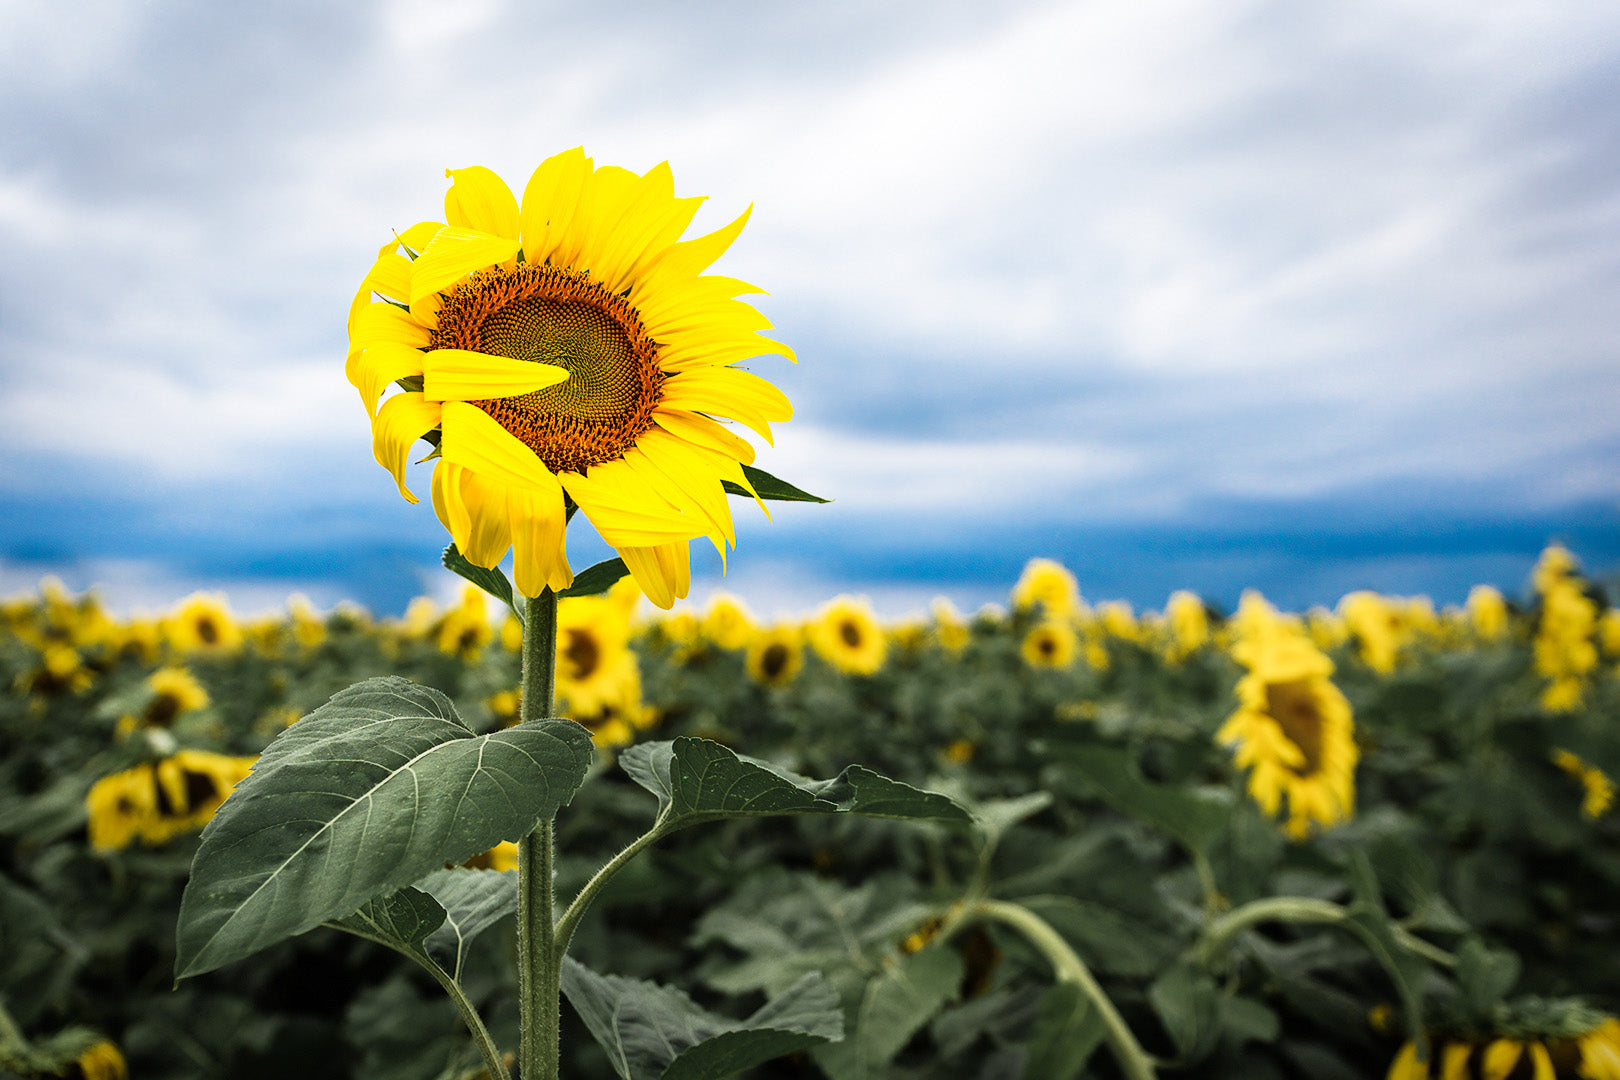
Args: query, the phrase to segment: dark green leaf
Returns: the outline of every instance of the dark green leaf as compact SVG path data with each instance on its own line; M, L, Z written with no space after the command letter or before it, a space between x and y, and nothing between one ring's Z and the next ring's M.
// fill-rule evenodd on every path
M856 1011L854 1029L844 1042L820 1046L812 1052L818 1064L835 1080L873 1080L887 1075L887 1066L918 1030L930 1021L946 1003L956 998L964 972L964 963L955 949L934 945L900 958L867 983Z
M1149 1001L1184 1062L1189 1063L1202 1058L1213 1046L1218 1033L1221 1010L1221 994L1212 977L1189 962L1181 962L1170 968L1153 983L1148 992Z
M1074 947L1087 966L1100 972L1130 977L1146 977L1160 970L1175 951L1175 941L1162 929L1098 903L1067 896L1037 896L1018 901L1047 922Z
M518 910L517 872L456 868L438 871L417 883L418 887L435 899L444 910L444 923L426 938L426 950L436 959L443 957L449 961L446 967L454 977L459 978L468 945L479 934L506 915Z
M808 974L745 1021L737 1021L707 1012L678 989L618 976L602 976L570 958L563 959L562 990L608 1056L614 1068L624 1080L721 1080L770 1059L843 1037L837 993L819 974Z
M1490 948L1477 939L1469 939L1459 948L1456 978L1464 1006L1471 1018L1486 1024L1517 981L1522 967L1518 958L1512 951Z
M859 766L851 766L831 781L812 781L741 756L711 740L683 737L670 742L642 743L620 755L620 764L636 782L659 797L661 822L668 829L682 828L705 821L736 817L850 813L868 816L967 824L972 820L965 810L944 796L914 788Z
M808 493L764 471L748 465L742 465L744 475L762 500L825 503L832 501ZM751 497L750 493L742 486L729 481L723 481L724 487L729 494Z
M1114 746L1053 746L1051 753L1080 774L1116 809L1154 825L1169 833L1191 850L1203 851L1226 825L1233 808L1233 798L1229 790L1213 788L1181 788L1151 783L1142 778L1130 754Z
M559 598L581 597L598 595L607 591L630 572L621 558L616 557L596 564L576 575L572 585L558 593Z
M1106 1028L1100 1013L1088 1003L1080 986L1071 982L1063 982L1053 986L1044 993L1029 1044L1025 1076L1045 1080L1074 1080L1084 1072L1086 1064L1104 1038Z
M976 803L970 808L977 829L985 845L994 850L1005 832L1015 825L1039 813L1051 804L1052 796L1049 792L1037 791L1016 798L989 800Z
M526 617L523 602L516 596L511 582L500 568L483 568L470 563L459 551L456 544L452 543L442 553L442 563L444 567L471 582L507 606L522 623Z
M327 921L328 925L386 945L408 955L425 956L424 940L445 922L445 910L433 897L415 888L408 887L393 894L371 900L350 915Z
M475 737L442 694L397 678L380 678L352 686L278 736L205 829L182 901L178 931L177 977L208 971L327 921L347 915L372 900L507 840L517 840L571 799L593 757L588 731L571 721L547 719Z

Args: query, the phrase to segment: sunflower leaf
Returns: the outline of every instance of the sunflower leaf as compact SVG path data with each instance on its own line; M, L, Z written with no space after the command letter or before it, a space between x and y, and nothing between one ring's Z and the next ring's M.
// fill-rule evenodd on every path
M510 581L499 567L485 568L474 565L463 556L454 542L444 549L441 560L444 567L475 585L507 606L522 623L526 624L525 606L516 594Z
M832 500L813 495L760 469L744 464L742 469L746 478L753 486L759 497L764 500L821 503L828 503ZM753 497L744 487L729 481L723 481L724 488L730 494L748 497Z
M967 825L973 820L965 810L946 796L905 785L856 764L845 769L838 777L825 781L808 780L755 759L743 758L717 742L683 736L671 742L646 742L630 748L620 755L620 764L635 782L659 797L660 826L666 832L707 821L738 817L851 813L867 816L930 821Z
M1230 791L1209 787L1185 788L1153 783L1143 778L1130 754L1122 748L1085 745L1054 745L1049 749L1052 757L1081 775L1108 803L1123 812L1161 828L1191 850L1203 851L1226 826L1234 808Z
M445 921L446 911L433 897L415 888L408 887L395 893L373 899L351 914L326 921L326 925L387 946L414 958L426 959L425 942Z
M807 974L748 1018L740 1022L705 1011L680 990L630 978L600 975L569 957L564 959L561 989L609 1057L612 1066L626 1080L722 1080L770 1059L842 1038L843 1026L837 990L819 973Z
M517 871L454 868L437 871L418 882L419 887L441 905L445 912L444 921L425 938L426 950L436 958L445 958L454 961L446 967L455 978L459 979L467 948L475 937L518 907Z
M607 591L630 572L621 558L613 558L593 565L575 576L573 584L557 594L559 598L582 597L598 595Z
M474 735L442 694L397 677L371 679L347 689L279 735L205 828L181 905L177 937L177 979L206 972L333 919L506 840L516 840L571 800L593 758L589 732L570 720L542 719L485 735Z

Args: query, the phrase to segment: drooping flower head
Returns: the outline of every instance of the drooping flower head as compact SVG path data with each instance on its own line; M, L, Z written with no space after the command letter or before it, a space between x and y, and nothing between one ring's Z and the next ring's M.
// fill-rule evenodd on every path
M350 310L347 373L373 418L374 455L395 477L404 498L417 501L403 482L411 445L421 437L437 446L431 501L466 558L491 568L512 550L517 587L528 596L572 582L564 541L568 505L575 505L618 552L649 599L666 610L690 588L689 540L706 536L722 554L735 538L724 482L753 491L740 466L753 462L753 447L721 420L736 420L771 441L770 423L790 419L792 407L775 385L735 365L764 352L792 356L789 349L756 333L770 324L738 295L760 291L743 281L703 273L734 242L749 214L712 233L681 241L702 199L676 197L667 163L640 174L593 162L579 148L550 158L533 173L519 203L505 183L484 167L451 170L445 223L421 222L383 245ZM378 405L379 396L395 381L404 389Z

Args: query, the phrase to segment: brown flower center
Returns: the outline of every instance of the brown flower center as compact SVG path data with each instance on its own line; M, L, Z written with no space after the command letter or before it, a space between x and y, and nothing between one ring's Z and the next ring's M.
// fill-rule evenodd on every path
M589 466L620 458L652 424L652 411L661 399L665 374L658 364L658 349L625 297L608 293L585 273L546 266L522 264L512 269L497 267L475 273L445 294L429 347L461 349L565 368L570 377L562 383L515 397L473 402L534 451L550 470L584 472Z
M562 651L562 657L569 666L569 677L577 681L583 680L590 676L599 666L601 657L601 649L593 634L574 628L569 628L564 631L567 636L567 642Z
M1321 766L1323 731L1323 721L1317 697L1308 679L1299 679L1286 682L1266 684L1267 712L1278 724L1284 735L1298 747L1304 758L1303 766L1293 769L1298 775L1307 776L1317 773Z
M863 638L860 627L852 621L844 621L840 624L839 633L844 643L851 648L857 648L861 646Z
M780 676L787 666L788 658L788 650L786 646L780 643L772 643L766 647L761 656L761 670L767 680L774 680Z

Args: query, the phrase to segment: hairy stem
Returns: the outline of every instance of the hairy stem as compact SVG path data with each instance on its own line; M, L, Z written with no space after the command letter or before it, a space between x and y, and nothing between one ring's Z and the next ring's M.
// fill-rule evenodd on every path
M519 1074L522 1080L558 1080L560 1064L560 957L556 953L553 878L554 844L552 821L542 821L519 844L519 899L517 935L520 1024ZM554 706L557 596L549 587L529 601L523 638L521 719L526 722L549 717Z
M664 835L659 822L654 827L618 853L595 874L583 887L556 924L554 947L556 962L559 967L577 925L599 893L613 876L641 851L655 842Z

